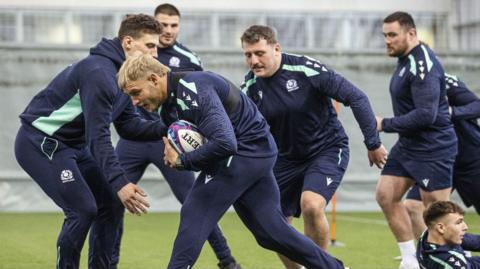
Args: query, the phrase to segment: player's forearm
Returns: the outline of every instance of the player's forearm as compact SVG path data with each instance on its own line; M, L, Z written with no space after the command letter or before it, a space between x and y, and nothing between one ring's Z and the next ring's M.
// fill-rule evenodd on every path
M480 99L475 100L475 101L463 106L456 106L452 107L452 119L455 120L461 120L466 119L479 118L480 116Z
M480 251L480 235L473 234L467 233L464 237L461 245L463 249L471 251Z
M223 160L237 153L237 142L234 136L232 140L226 140L223 142L210 140L197 150L187 153L182 154L181 159L185 169L189 170L198 171L202 170L215 164L219 161Z
M376 129L376 120L370 105L367 98L365 96L365 100L357 105L357 104L352 105L352 109L354 116L358 123L361 129L362 133L364 137L364 142L368 150L374 150L378 148L381 144L381 142L378 131Z
M159 120L154 121L150 120L146 120L139 117L133 118L127 121L121 122L115 122L115 127L119 135L123 138L131 140L146 141L159 140L166 135L167 128L163 122Z
M420 130L434 123L437 113L431 109L422 108L413 110L406 114L401 116L389 118L384 118L382 122L382 129L384 132L395 133L410 132Z

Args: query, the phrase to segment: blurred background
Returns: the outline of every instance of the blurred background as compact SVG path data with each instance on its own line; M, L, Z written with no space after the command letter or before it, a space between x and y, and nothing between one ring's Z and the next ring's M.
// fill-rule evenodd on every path
M368 96L376 114L388 117L392 114L388 84L397 60L385 54L382 31L383 18L394 11L401 10L410 12L415 20L420 38L434 49L447 72L456 75L478 94L480 93L480 0L405 0L401 1L379 0L305 0L289 1L269 0L257 1L253 0L231 1L220 0L196 1L179 0L168 2L177 6L182 14L179 41L197 53L202 60L205 69L216 72L239 84L248 70L244 62L239 39L243 31L252 24L266 24L276 28L283 50L292 53L310 55L336 70L363 90ZM39 188L18 165L13 154L13 145L16 133L20 124L18 116L33 96L47 85L52 78L66 66L86 56L89 48L93 46L103 37L113 38L125 13L144 13L152 15L155 7L164 1L137 0L69 1L39 0L20 0L12 1L0 0L0 112L2 126L0 130L0 211L58 211L57 207ZM337 209L352 211L378 211L374 192L379 173L378 169L369 167L362 134L348 107L341 107L340 116L350 138L351 154L349 167L337 196ZM150 166L140 184L148 191L153 211L177 211L179 207L168 186L156 168ZM395 143L396 135L381 135L388 149Z

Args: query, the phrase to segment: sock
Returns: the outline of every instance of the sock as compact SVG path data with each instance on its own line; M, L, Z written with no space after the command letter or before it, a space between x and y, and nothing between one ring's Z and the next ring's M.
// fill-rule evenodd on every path
M402 258L403 261L406 261L411 262L416 261L416 257L415 254L416 250L414 241L412 240L408 240L410 241L402 242L398 242L398 244Z

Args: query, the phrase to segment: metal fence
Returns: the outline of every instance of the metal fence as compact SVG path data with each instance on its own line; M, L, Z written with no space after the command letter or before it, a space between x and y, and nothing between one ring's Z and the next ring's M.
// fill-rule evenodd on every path
M383 49L382 22L383 18L386 14L380 13L358 12L334 12L312 13L279 13L269 14L258 12L218 12L212 13L187 11L182 14L182 28L179 40L195 49L227 50L236 49L240 46L239 36L251 24L266 24L275 28L278 32L279 41L284 48L299 50L314 50L359 51ZM20 46L43 45L70 45L89 46L95 44L102 36L111 37L116 36L116 31L124 15L128 13L142 13L151 14L152 10L95 10L33 10L0 9L0 45L16 45ZM444 50L455 49L447 37L449 36L448 13L432 13L413 14L415 18L421 37L436 49ZM457 27L462 33L471 30L463 24ZM460 43L470 42L470 38ZM464 46L475 47L475 45L468 44Z

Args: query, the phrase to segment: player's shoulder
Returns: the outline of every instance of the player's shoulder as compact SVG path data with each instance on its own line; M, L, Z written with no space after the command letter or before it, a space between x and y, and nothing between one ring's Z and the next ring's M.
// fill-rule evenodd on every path
M419 259L420 265L421 263L421 268L435 269L446 268L465 269L469 268L468 266L468 262L464 254L458 251L454 250L447 251L434 251L430 253L424 255L420 261Z
M459 251L455 249L449 250L447 254L446 252L444 256L445 257L444 262L445 262L449 265L454 268L468 268L466 267L468 263L468 262L463 252L464 251Z
M254 87L255 84L256 86L257 79L253 72L252 71L248 71L244 76L244 81L242 82L240 86L240 90L245 93L248 93L250 89Z
M451 89L460 88L466 88L466 85L455 75L445 73L445 80L446 88L447 90Z
M190 75L190 74L178 80L179 85L177 89L176 100L177 105L179 106L182 111L196 109L198 109L199 105L198 95L199 91L198 91L200 84L198 80L195 75Z
M305 77L310 77L318 75L323 72L327 72L329 71L327 67L317 59L304 55L299 55L287 53L283 53L283 59L282 69L286 72L290 72L296 74L301 74L307 76Z
M413 76L418 76L422 79L429 73L437 70L434 66L439 64L433 51L425 44L422 43L417 46L411 50L407 57L408 57L407 65L410 72Z
M186 46L180 42L178 41L177 41L173 44L172 48L175 49L180 49L191 53L195 53L191 50Z
M193 64L199 67L202 67L202 64L199 56L194 52L189 49L181 43L177 41L176 41L172 47L172 48L178 56L184 57L188 59Z
M225 78L218 74L208 71L195 71L193 72L189 72L179 80L180 84L189 89L196 92L193 88L197 89L199 86L203 86L203 88L209 88L205 86L215 87L219 86L220 87L225 85L229 82Z

